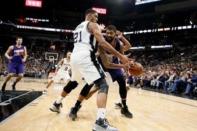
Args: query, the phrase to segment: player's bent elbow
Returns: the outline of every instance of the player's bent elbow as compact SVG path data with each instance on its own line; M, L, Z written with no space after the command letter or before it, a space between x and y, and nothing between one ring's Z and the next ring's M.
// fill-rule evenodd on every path
M129 45L127 46L126 46L124 50L127 51L133 46Z
M9 55L6 53L4 55L7 59Z

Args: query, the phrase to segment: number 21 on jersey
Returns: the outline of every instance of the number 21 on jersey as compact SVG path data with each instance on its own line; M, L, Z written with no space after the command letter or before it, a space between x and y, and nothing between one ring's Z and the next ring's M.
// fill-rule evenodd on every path
M78 43L82 41L81 34L82 36L82 32L81 31L79 32L75 32L74 35L74 43Z

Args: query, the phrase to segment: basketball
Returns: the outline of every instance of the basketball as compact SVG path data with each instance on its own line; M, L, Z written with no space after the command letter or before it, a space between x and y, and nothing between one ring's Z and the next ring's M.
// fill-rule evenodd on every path
M136 62L130 62L132 63L130 68L129 69L129 74L131 75L138 76L142 74L143 72L143 67L140 63Z

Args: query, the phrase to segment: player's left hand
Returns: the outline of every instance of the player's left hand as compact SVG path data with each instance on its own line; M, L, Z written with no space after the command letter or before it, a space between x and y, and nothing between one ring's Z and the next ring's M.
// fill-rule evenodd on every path
M100 24L99 27L101 31L105 30L105 25L104 24Z
M127 72L130 67L130 63L126 63L125 65L124 63L124 70Z
M22 62L25 63L26 61L26 59L22 59Z
M124 64L130 63L129 62L129 58L124 55L121 54L121 56L120 61Z
M118 30L116 32L117 37L120 39L123 37L123 33Z

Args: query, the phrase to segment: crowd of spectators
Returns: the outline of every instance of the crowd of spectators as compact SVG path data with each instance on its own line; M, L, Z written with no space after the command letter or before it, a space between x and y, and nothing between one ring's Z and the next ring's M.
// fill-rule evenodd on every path
M135 88L136 87L139 87L145 89L157 91L164 93L178 95L191 98L197 97L197 60L191 58L193 51L191 50L197 50L197 48L193 47L193 49L189 49L186 54L176 54L173 58L169 56L172 55L166 52L160 53L156 53L160 55L154 55L154 58L152 55L144 56L140 59L141 58L135 59L139 62L143 63L144 65L145 71L143 75L137 77L131 76L130 76L128 80L128 84L133 84ZM167 56L166 59L161 59L161 56L165 54Z
M196 96L197 70L197 50L196 39L194 39L195 33L182 32L170 32L172 33L158 34L139 35L131 36L130 40L133 46L144 46L147 48L144 50L131 50L129 53L131 58L132 58L139 62L144 66L145 72L142 76L136 77L131 76L129 79L129 84L134 84L135 88L139 86L143 88L162 92L167 93L182 95L190 97ZM28 52L28 58L25 65L25 76L31 77L42 78L46 78L50 70L64 55L66 51L71 49L71 46L66 46L71 44L59 43L55 45L41 41L26 45ZM0 74L6 74L7 64L8 62L4 56L5 51L8 47L3 47L0 54ZM58 59L55 61L50 61L45 58L45 52L52 52L58 54ZM151 45L169 45L169 44L173 45L172 48L162 49L150 49Z

